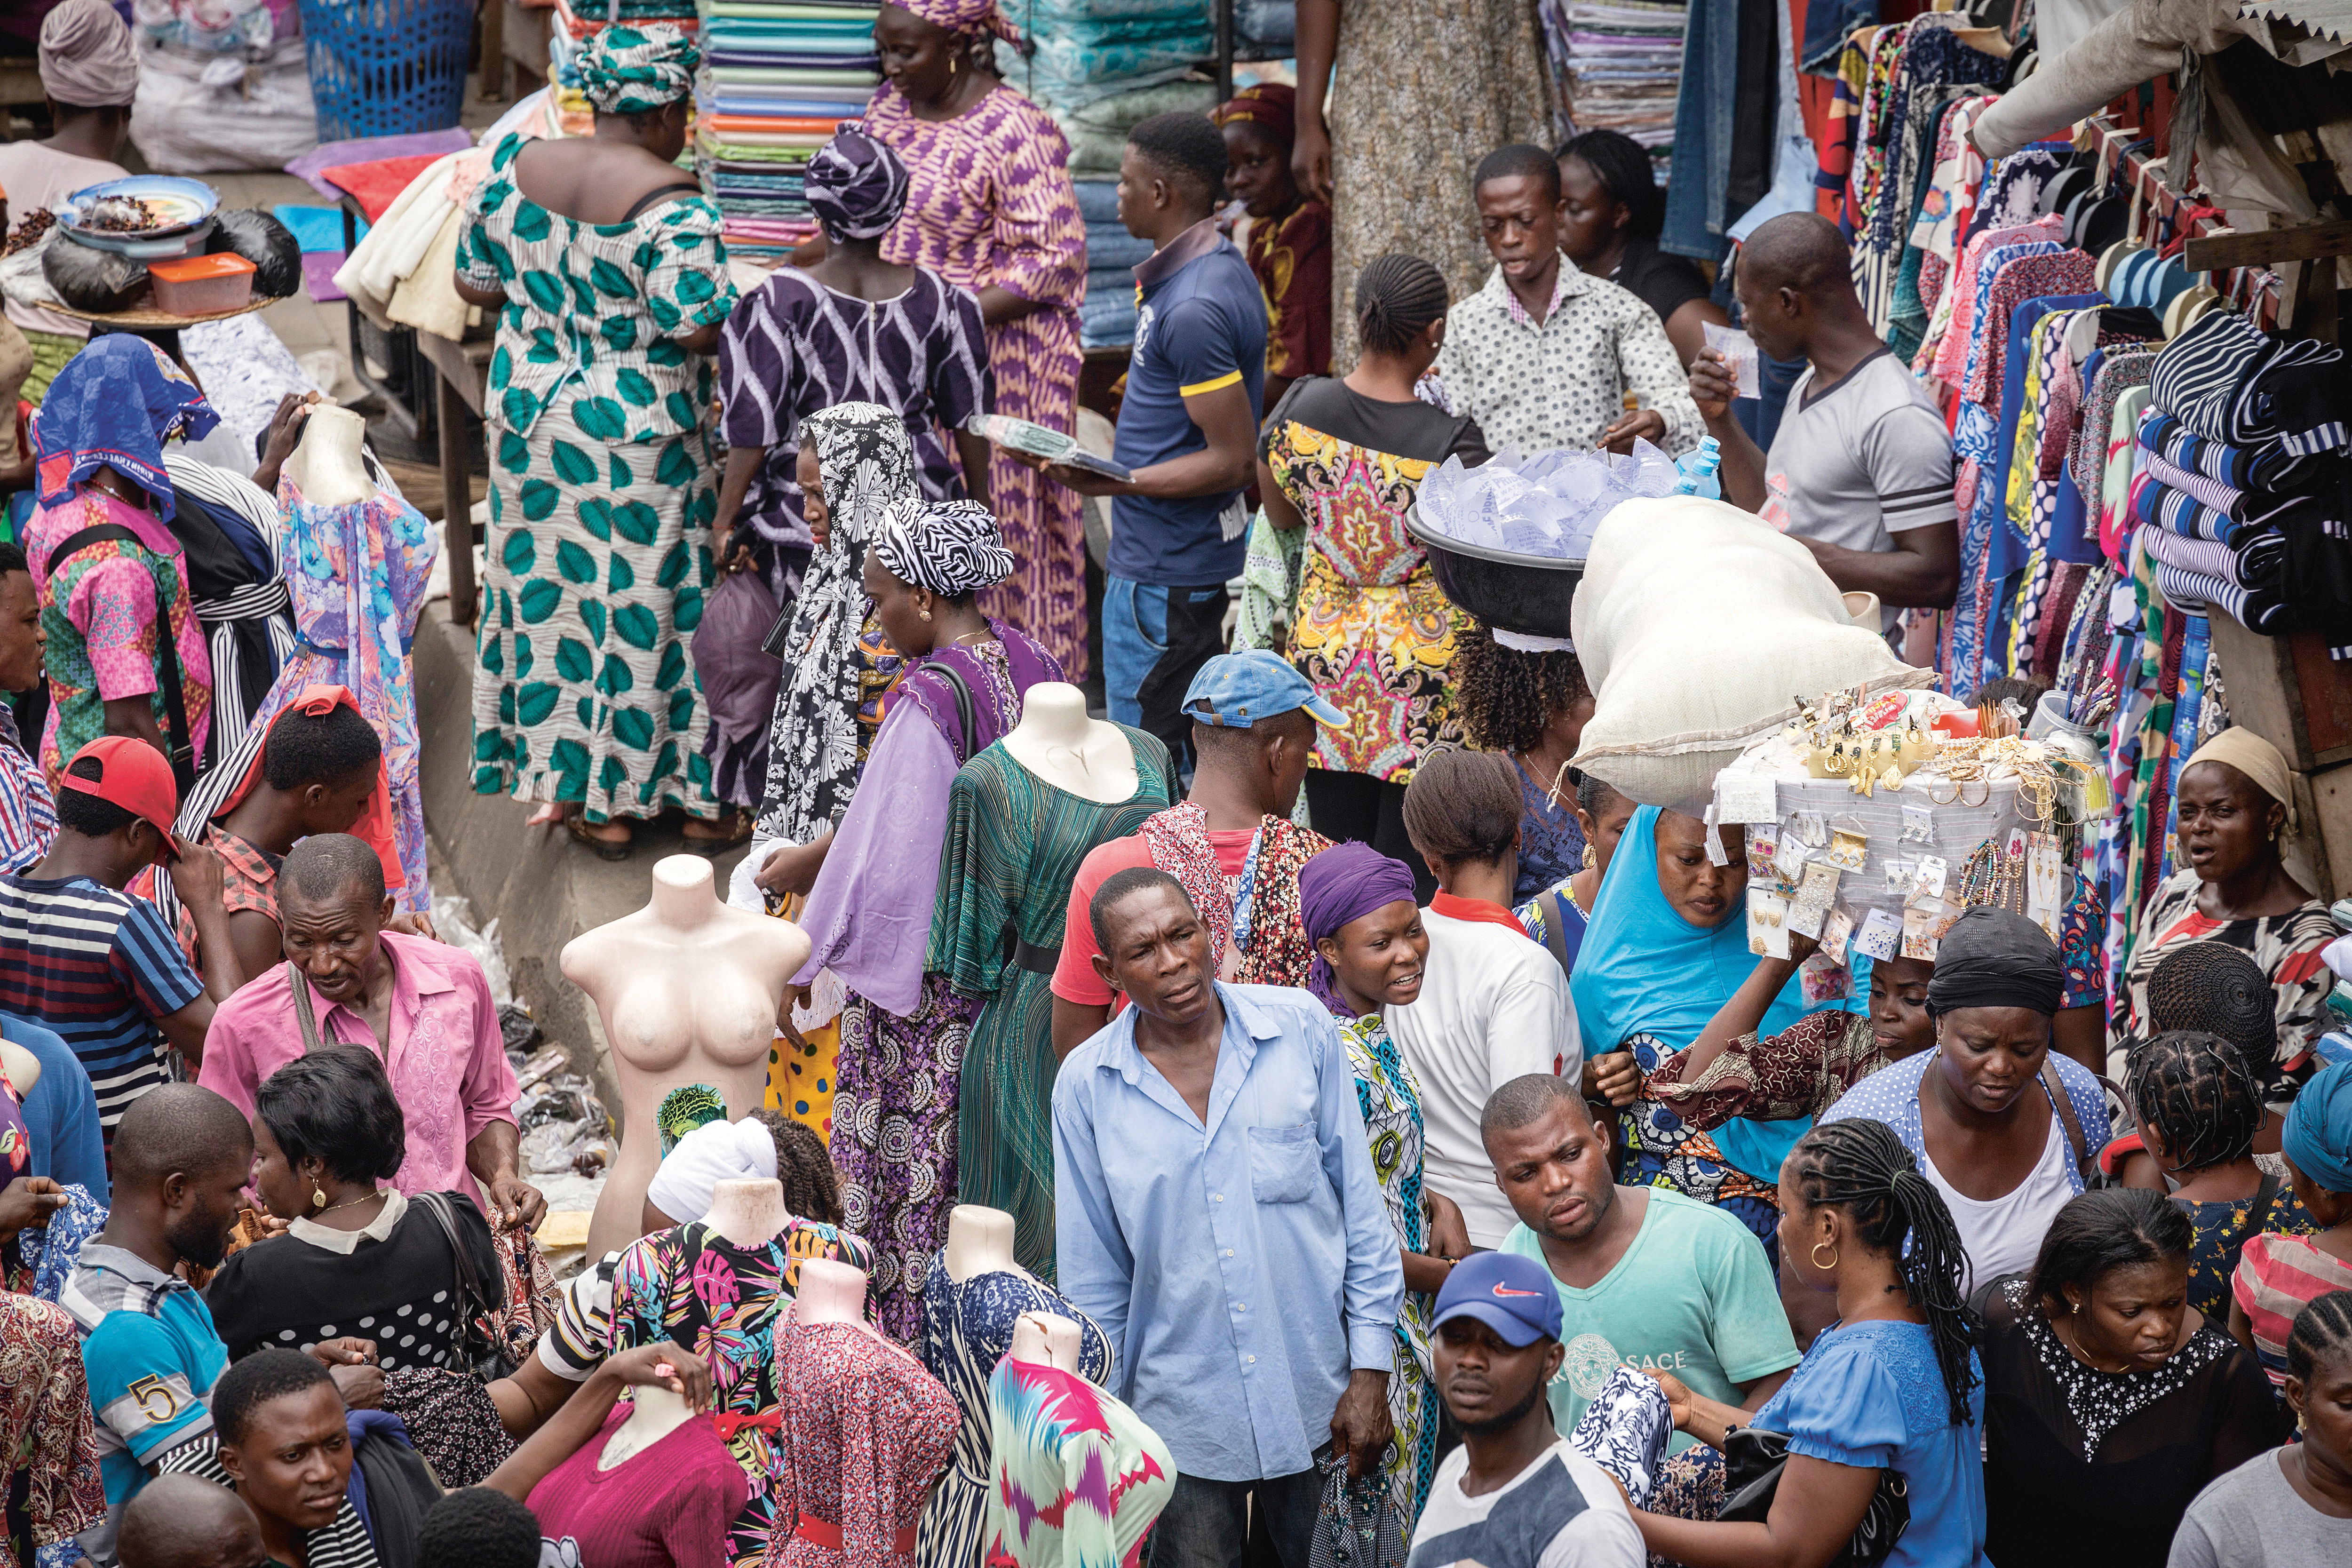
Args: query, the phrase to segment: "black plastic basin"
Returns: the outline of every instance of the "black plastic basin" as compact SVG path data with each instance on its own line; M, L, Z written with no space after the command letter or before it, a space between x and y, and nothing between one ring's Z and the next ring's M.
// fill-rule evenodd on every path
M1586 562L1533 555L1455 542L1433 531L1421 521L1416 505L1406 510L1405 523L1410 536L1427 552L1442 591L1451 602L1487 626L1531 636L1565 638L1570 637L1570 610Z

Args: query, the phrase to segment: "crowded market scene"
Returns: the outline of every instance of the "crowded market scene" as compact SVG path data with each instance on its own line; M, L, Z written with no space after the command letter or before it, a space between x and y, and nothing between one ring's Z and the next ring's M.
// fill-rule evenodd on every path
M0 46L0 1568L2344 1568L2352 1563L2352 5L2328 0L8 0Z

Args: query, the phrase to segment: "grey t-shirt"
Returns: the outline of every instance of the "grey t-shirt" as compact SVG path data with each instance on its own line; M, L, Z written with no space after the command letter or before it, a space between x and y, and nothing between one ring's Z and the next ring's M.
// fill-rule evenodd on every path
M2352 1562L2352 1521L2326 1517L2296 1493L2282 1471L2279 1449L2262 1454L2210 1482L2190 1504L2173 1540L2166 1568L2340 1568Z
M1944 423L1920 385L1891 351L1881 350L1828 386L1816 387L1810 365L1795 382L1766 460L1766 497L1759 514L1782 531L1860 552L1891 552L1894 533L1956 521L1953 447ZM1896 613L1889 609L1884 623L1891 630Z

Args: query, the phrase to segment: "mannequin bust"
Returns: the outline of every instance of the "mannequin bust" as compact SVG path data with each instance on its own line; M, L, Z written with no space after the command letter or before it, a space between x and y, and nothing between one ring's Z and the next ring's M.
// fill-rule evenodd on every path
M1047 1364L1077 1376L1081 1331L1079 1325L1065 1316L1036 1311L1024 1312L1017 1319L1008 1353L1013 1360Z
M772 1178L725 1179L715 1183L711 1205L703 1221L720 1236L737 1247L747 1248L767 1243L782 1232L791 1217L783 1200L781 1183Z
M1131 744L1115 724L1088 718L1083 695L1076 686L1062 682L1038 682L1024 693L1022 719L1002 743L1030 773L1066 792L1099 804L1116 804L1132 797L1139 784Z
M804 1326L833 1324L852 1328L912 1360L911 1352L882 1335L865 1319L868 1276L855 1267L828 1258L810 1258L801 1261L793 1310L793 1321Z
M596 1462L600 1472L614 1469L684 1424L694 1414L684 1397L664 1384L646 1384L632 1390L633 1412L611 1436Z
M663 1097L676 1088L699 1081L719 1089L730 1121L747 1115L762 1102L770 1047L790 976L808 959L811 942L796 925L725 905L717 895L710 862L697 855L663 858L653 868L650 901L646 908L575 937L561 953L561 971L597 1005L622 1104L621 1148L592 1219L587 1242L593 1257L626 1245L639 1236L646 1191L659 1163L659 1138L652 1118Z
M959 1285L979 1275L1017 1268L1013 1254L1014 1219L1003 1211L974 1205L960 1205L951 1209L943 1258L948 1274Z
M281 472L293 480L305 503L342 507L369 500L376 492L361 456L366 426L363 418L355 413L321 403L311 407L293 453L288 458Z
M41 1076L41 1067L38 1059L26 1047L0 1038L0 1066L20 1101L29 1096Z

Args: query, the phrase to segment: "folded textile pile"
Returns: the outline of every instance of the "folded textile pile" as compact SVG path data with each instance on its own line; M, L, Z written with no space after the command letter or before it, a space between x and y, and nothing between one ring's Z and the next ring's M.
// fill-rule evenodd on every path
M1118 219L1116 178L1079 178L1074 182L1080 211L1087 226L1087 279L1086 294L1078 310L1081 348L1114 347L1131 343L1139 317L1136 286L1132 269L1151 253L1150 241L1135 239Z
M696 11L693 0L580 0L576 6L572 0L554 0L555 24L575 40L584 39L602 27L617 23L667 22L691 29Z
M1139 87L1171 81L1186 75L1214 53L1214 37L1209 6L1204 0L1026 0L1009 10L1024 35L1024 54L1001 47L998 65L1009 82L1057 115Z
M730 253L770 266L816 231L801 184L808 157L831 136L840 121L860 115L880 81L872 35L878 6L866 0L701 0L703 65L697 78L698 126L693 144L696 171L724 219L723 236Z
M1621 132L1652 151L1661 184L1666 181L1681 77L1687 6L1675 0L1541 0L1538 7L1549 67L1572 133L1604 128Z

